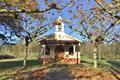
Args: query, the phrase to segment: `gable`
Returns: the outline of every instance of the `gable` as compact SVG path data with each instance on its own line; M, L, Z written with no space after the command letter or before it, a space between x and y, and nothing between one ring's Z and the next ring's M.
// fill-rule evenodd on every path
M57 40L70 41L77 41L81 43L83 41L78 40L78 39L73 37L69 35L64 33L65 34L59 34L61 35L57 34L53 34L43 37L42 41L43 40Z

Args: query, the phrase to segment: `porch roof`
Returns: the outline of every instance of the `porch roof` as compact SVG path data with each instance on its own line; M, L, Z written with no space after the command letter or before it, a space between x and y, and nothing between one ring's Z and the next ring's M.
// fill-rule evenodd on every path
M40 43L43 44L77 44L81 42L74 40L73 40L41 40Z

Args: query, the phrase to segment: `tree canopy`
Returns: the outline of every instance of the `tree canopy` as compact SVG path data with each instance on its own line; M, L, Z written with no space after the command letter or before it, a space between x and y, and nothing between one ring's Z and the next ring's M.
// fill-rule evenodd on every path
M1 0L0 5L0 24L3 25L6 30L12 31L14 31L10 33L19 36L20 34L20 32L24 32L30 35L31 32L34 36L38 35L37 33L41 34L43 33L50 29L50 27L46 27L47 24L54 22L54 20L55 20L53 16L60 15L62 15L66 24L71 30L72 31L77 32L84 38L89 39L93 39L97 41L99 40L97 39L104 41L102 40L108 41L113 40L113 37L115 38L117 37L112 36L119 33L117 26L118 28L120 21L120 12L119 5L120 1L118 0L110 1L112 0L86 0L82 1L78 0L65 0L67 1L61 0L48 0L50 1L44 0L38 0L40 1L32 0L13 0L15 1L7 0ZM28 22L26 25L30 25L27 29L25 26L25 23ZM67 17L63 15L69 14L68 17ZM45 24L45 22L48 22L49 20L49 23ZM32 31L33 29L33 33Z

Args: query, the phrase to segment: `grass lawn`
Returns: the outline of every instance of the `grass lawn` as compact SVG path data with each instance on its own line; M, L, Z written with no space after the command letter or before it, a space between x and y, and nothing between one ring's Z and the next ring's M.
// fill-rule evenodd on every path
M107 67L105 68L113 66L119 68L120 68L120 59L116 60L104 60L100 59L102 60L97 60L98 62L98 67L103 67L101 68ZM82 62L86 64L86 65L90 64L88 65L93 65L93 59L89 58L86 56L82 56L81 58Z
M21 59L9 59L5 60L0 60L0 70L7 69L15 68L16 67L22 67L23 63L23 60ZM39 65L39 63L37 59L28 59L27 62L27 66L32 66Z
M4 60L0 60L0 80L4 78L5 77L11 76L10 75L15 73L20 70L23 71L27 71L25 70L31 69L31 70L40 66L39 61L38 63L38 59L28 59L27 62L27 67L24 69L22 69L23 64L23 60L21 59L8 59Z

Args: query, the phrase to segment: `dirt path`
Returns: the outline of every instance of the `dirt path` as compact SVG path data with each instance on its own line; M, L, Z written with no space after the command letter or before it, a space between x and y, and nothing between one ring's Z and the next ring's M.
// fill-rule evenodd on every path
M74 76L70 75L69 69L68 71L64 66L63 68L61 67L62 68L57 69L59 68L54 68L50 69L50 71L46 77L42 79L45 80L74 80L76 78Z
M62 65L61 67L61 65L57 65L57 66L50 67L37 70L36 70L32 72L18 73L17 74L16 79L21 80L76 80L75 76L71 74L70 69L71 67L66 66Z
M45 68L39 69L32 71L22 72L22 73L20 72L16 74L15 80L118 80L109 70L99 69L95 69L91 68L88 66L89 67L84 67L69 65L55 65L53 66L52 64L52 66Z

